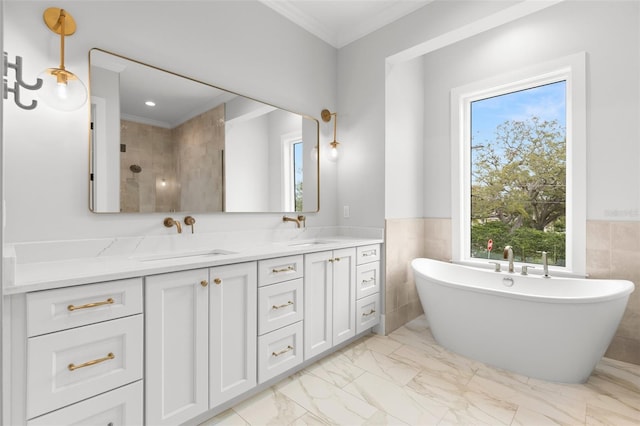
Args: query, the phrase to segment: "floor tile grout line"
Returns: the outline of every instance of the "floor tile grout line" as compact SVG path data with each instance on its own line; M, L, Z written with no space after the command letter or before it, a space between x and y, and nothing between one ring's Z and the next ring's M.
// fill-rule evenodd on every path
M340 377L348 379L343 386L326 379L311 371L303 370L295 380L299 380L302 376L311 376L332 388L345 392L368 404L376 410L369 420L378 414L395 417L380 406L345 389L367 373L379 379L405 390L409 389L420 394L417 390L409 386L415 379L418 374L438 374L440 370L424 368L418 361L408 362L390 356L394 354L403 359L397 352L403 349L424 352L426 347L432 347L435 351L432 355L428 349L426 356L442 361L452 360L444 363L455 370L462 368L465 380L459 381L460 387L455 392L476 392L468 388L475 378L490 380L501 386L517 385L513 390L522 396L519 402L510 404L516 409L511 413L510 425L514 426L522 424L528 417L563 423L572 418L575 424L585 425L595 423L611 424L619 416L626 418L634 413L640 412L640 407L632 402L634 397L640 397L640 393L633 379L640 371L637 366L605 361L597 373L597 381L565 388L563 384L547 384L525 377L517 377L494 367L481 363L476 364L472 359L468 365L460 363L445 350L440 352L441 347L436 342L422 338L421 333L429 334L429 329L420 330L405 327L396 340L390 336L384 336L393 341L397 347L384 347L386 342L381 340L367 344L368 340L376 337L368 336L343 348L344 351L360 346L361 353L370 352L376 363L378 358L372 355L378 354L418 371L406 384L395 382L387 375L383 376L360 366L348 357L340 362L345 362L361 371L356 376L348 374ZM473 414L464 412L465 408L457 414L455 407L446 404L442 404L446 411L435 424L451 424L450 419L461 419ZM274 388L274 390L302 408L305 412L289 423L296 423L308 415L321 422L334 421L327 417L319 417L284 394ZM558 396L566 396L569 406L558 405L554 400L556 392ZM487 388L486 396L491 399L500 400L500 395ZM469 403L486 414L492 416L490 409L486 410L469 399ZM234 407L233 412L248 425L252 426ZM625 408L624 412L617 413L617 404L623 404ZM326 373L331 378L331 366L328 366ZM341 374L342 370L335 370L336 375ZM618 390L625 393L622 397ZM506 421L502 415L501 422ZM269 420L277 422L277 418Z

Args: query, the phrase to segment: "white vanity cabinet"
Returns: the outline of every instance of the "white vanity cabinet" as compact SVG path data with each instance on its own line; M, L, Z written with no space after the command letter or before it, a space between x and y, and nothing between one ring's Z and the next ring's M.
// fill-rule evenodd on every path
M77 403L31 420L27 422L27 426L77 425L135 426L142 425L144 406L142 402L143 386L141 380L137 382Z
M209 302L210 335L209 339L210 391L210 409L253 388L257 380L256 367L257 323L257 269L256 262L250 262L216 267L209 270L211 280Z
M337 250L305 254L305 268L304 286L305 296L305 319L304 323L305 343L305 359L309 359L356 335L355 307L356 295L356 248L346 248Z
M128 424L142 424L142 410L138 408L143 404L141 380L143 376L143 304L141 279L130 279L76 287L72 287L28 293L25 298L26 318L26 418L29 425L48 424L70 424L99 418L120 425L125 418ZM119 416L117 412L127 412L126 417Z
M380 272L380 244L361 246L357 248L356 303L356 333L360 333L378 324L380 320L380 295L379 295L381 283Z
M146 422L150 425L172 425L182 423L256 386L257 290L256 262L250 262L156 275L146 278L146 375L149 379L146 383Z
M208 390L209 382L208 352L209 326L209 275L207 269L198 269L150 276L146 277L145 312L146 319L145 326L146 353L145 360L145 386L146 422L150 425L172 425L181 423L209 410Z
M102 424L113 426L195 424L273 385L277 379L307 366L318 358L348 343L377 324L380 317L380 244L339 241L306 245L303 253L275 244L270 250L234 257L213 257L210 263L201 257L188 264L185 259L147 264L139 270L129 261L121 261L125 267L107 272L73 278L65 285L66 264L54 265L58 273L56 280L43 281L28 289L16 289L4 298L6 334L5 390L3 424L41 426L45 425Z
M304 292L303 288L304 262L301 255L262 260L258 264L258 334L258 382L263 383L276 376L302 363L304 359L303 330L304 306Z

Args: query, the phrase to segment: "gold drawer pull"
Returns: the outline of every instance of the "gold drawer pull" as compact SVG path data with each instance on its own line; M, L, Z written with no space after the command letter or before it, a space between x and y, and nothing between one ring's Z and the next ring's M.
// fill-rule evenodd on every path
M106 361L111 360L115 358L115 355L112 353L108 353L106 357L101 358L89 361L82 364L78 365L77 366L72 363L68 365L68 369L71 371L90 366Z
M372 315L376 312L375 309L371 309L370 312L366 313L365 314L363 311L362 316L368 316Z
M70 311L81 309L91 308L114 303L114 299L112 298L108 298L107 300L99 302L89 303L84 305L76 306L72 305L68 305L67 309Z
M295 267L291 265L285 268L279 269L274 269L273 268L272 273L280 273L292 271L295 271Z
M284 349L278 352L272 352L272 356L277 357L282 355L294 349L294 347L290 345L288 345L287 348Z
M287 307L294 304L294 302L292 301L288 301L287 303L280 305L273 305L272 308L274 310L276 310Z
M365 284L370 282L374 282L375 281L375 277L371 277L371 278L363 280L361 284Z
M365 257L374 256L376 255L376 251L375 250L371 250L373 251L363 252L362 256Z
M340 260L340 258L331 258L333 259L329 259L328 261L333 263L334 262L339 262Z

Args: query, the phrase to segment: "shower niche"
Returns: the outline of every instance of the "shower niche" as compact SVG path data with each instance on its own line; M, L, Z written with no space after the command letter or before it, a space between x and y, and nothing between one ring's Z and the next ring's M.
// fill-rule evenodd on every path
M98 213L211 212L316 212L319 207L318 137L319 125L316 119L295 113L168 71L99 49L92 49L89 54L90 71L91 119L89 178L89 202L91 211Z

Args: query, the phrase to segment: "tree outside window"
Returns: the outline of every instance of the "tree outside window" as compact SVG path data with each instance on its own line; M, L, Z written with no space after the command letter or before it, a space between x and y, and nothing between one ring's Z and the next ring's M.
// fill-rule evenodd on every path
M509 244L513 247L516 260L531 263L541 263L541 251L547 251L550 264L564 266L566 257L566 132L565 128L566 112L566 80L486 98L471 102L471 254L471 258L502 258L501 248ZM493 242L496 252L488 250L489 239Z

